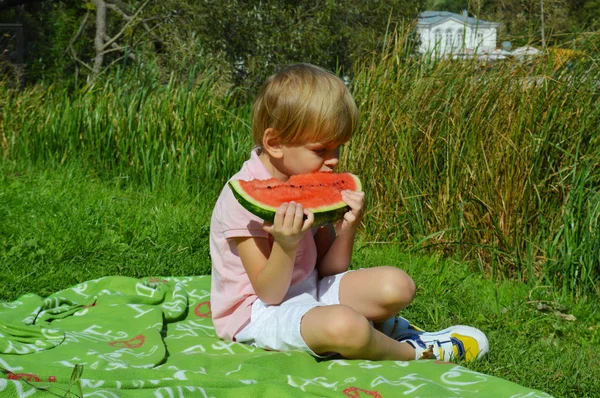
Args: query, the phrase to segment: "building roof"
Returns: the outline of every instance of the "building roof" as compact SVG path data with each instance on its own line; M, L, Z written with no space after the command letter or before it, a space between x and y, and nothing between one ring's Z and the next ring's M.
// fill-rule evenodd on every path
M446 11L425 11L420 13L418 19L417 27L430 27L438 24L450 19L457 21L455 22L464 23L472 26L487 27L498 27L500 23L491 22L471 17L469 17L466 11L461 14L454 13Z

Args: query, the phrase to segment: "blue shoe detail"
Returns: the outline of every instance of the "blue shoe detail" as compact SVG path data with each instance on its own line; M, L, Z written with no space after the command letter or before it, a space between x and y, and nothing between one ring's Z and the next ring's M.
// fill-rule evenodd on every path
M465 354L465 351L464 346L462 341L454 337L451 337L451 341L453 345L453 346L457 348L458 353L457 357L459 358L463 358Z
M413 325L404 318L400 316L395 317L390 319L385 322L381 330L385 334L399 341L423 334L424 332L423 330Z
M402 342L406 342L412 346L414 348L420 347L424 349L428 348L426 344L418 337L420 336L411 336L407 338L402 340Z

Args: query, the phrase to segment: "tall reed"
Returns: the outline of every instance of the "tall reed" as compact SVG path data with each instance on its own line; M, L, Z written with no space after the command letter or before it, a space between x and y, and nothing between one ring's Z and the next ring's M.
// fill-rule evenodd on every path
M358 65L353 90L362 113L359 135L347 146L342 159L346 169L358 164L368 192L369 215L367 225L368 234L375 240L403 242L410 248L433 250L474 260L485 272L528 279L544 276L563 286L566 293L600 288L600 136L598 132L600 81L599 67L592 62L580 62L569 69L556 69L552 58L542 59L530 66L508 61L490 64L473 61L444 61L410 56L406 36L398 35L382 55Z
M17 96L5 90L1 92L0 97L5 104L0 119L2 130L2 154L5 159L18 159L22 161L63 163L75 160L99 172L143 183L155 188L165 184L175 183L189 186L197 190L207 186L219 186L234 173L248 154L250 146L250 132L248 124L248 107L233 107L229 95L218 95L211 72L183 83L172 80L165 83L151 73L141 73L134 76L113 75L103 82L72 92L65 88L50 87L46 89L30 88Z

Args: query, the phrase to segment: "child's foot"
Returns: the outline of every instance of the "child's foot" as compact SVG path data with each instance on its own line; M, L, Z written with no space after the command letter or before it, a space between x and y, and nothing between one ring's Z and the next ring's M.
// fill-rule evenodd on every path
M458 325L436 332L425 332L418 335L414 335L400 341L410 344L416 350L416 359L436 359L442 361L449 361L453 359L460 359L468 362L477 359L481 358L489 352L489 343L487 338L483 332L473 327Z
M396 316L389 319L382 324L380 328L381 332L394 339L400 341L425 332L421 329L413 325L407 320L400 316Z

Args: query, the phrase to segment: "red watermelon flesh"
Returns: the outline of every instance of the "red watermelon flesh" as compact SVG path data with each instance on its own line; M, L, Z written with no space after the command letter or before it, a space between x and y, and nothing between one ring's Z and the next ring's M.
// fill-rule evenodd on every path
M261 202L262 204L274 207L278 207L281 203L293 201L300 203L306 208L318 208L322 206L327 206L342 200L341 195L341 190L357 190L357 185L354 176L349 173L332 173L319 172L292 176L287 182L282 182L274 178L266 180L240 181L241 186L247 194Z

